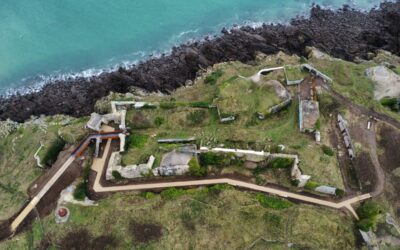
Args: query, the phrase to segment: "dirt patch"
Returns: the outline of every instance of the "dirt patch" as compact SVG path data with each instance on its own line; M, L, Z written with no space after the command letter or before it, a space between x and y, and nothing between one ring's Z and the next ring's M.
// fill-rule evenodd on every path
M6 221L4 221L0 222L0 241L5 239L11 236L12 234L11 230L10 229L10 221L8 220Z
M385 172L386 176L386 186L385 193L388 198L391 202L395 211L397 211L397 216L400 217L400 198L397 192L400 188L400 177L396 174L400 165L400 156L399 152L400 140L400 132L392 127L387 125L382 125L379 130L379 138L378 143L381 153L379 156L379 160Z
M382 125L379 132L380 138L378 142L379 146L384 151L379 155L379 159L382 163L382 167L388 172L392 172L396 170L396 169L400 167L400 156L399 152L400 140L400 132L397 130L385 125Z
M152 241L159 240L162 236L162 227L156 224L146 223L140 223L132 221L130 225L130 231L134 237L134 241L140 243L146 243Z
M355 168L356 170L357 176L361 185L361 189L364 193L368 192L372 192L374 190L376 183L376 174L374 170L374 166L370 157L368 153L364 152L363 152L358 155L354 161Z
M82 163L77 160L73 162L63 174L54 184L49 190L43 197L37 206L37 210L38 210L41 217L45 216L49 214L53 211L55 207L61 191L66 188L75 180L82 174Z
M63 250L68 250L72 249L79 250L87 250L91 249L95 250L102 249L114 249L117 245L117 241L113 236L109 235L102 235L93 239L92 235L85 229L80 229L76 231L70 231L58 244L59 248Z

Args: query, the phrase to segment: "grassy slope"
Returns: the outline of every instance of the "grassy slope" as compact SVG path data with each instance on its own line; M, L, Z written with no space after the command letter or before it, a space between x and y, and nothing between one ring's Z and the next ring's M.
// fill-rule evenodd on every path
M49 125L47 129L38 126L33 124L27 124L21 127L20 129L4 138L0 138L0 214L0 220L6 219L15 213L21 206L27 197L26 190L29 186L43 171L36 166L36 161L34 155L42 142L45 146L38 155L43 156L47 146L51 144L57 137L59 130L68 130L70 126L75 128L74 132L77 139L77 134L85 130L78 128L83 128L83 120L72 120L71 125L64 126L56 125Z
M87 229L95 236L111 234L117 239L119 249L130 249L133 245L140 249L243 249L251 246L255 249L262 249L276 247L281 250L289 243L294 243L294 249L304 248L317 249L354 249L355 240L353 232L353 223L348 217L335 211L307 205L295 205L287 209L277 210L262 207L251 193L229 189L223 191L217 196L206 193L200 190L193 190L175 200L164 200L158 195L148 201L136 194L115 194L100 201L98 207L83 207L68 205L72 212L69 223L63 224L55 224L53 215L47 217L43 222L45 232L51 235L54 243L58 243L67 232L83 227ZM151 223L161 225L163 234L161 238L148 244L138 244L133 238L128 225L132 221ZM0 247L5 249L24 248L28 245L37 245L42 235L37 221L32 232L27 232L17 236L11 240L4 242Z
M131 133L144 133L150 136L145 148L139 149L130 149L124 156L124 163L137 163L143 154L148 155L152 153L161 154L160 150L155 142L156 138L181 137L187 137L194 136L202 141L202 145L214 146L223 143L228 147L249 148L268 151L275 145L281 144L285 145L288 153L299 153L301 161L301 168L305 174L311 175L314 181L343 188L343 184L336 157L326 157L311 136L300 133L298 129L298 110L296 101L285 111L260 122L254 120L254 114L250 112L240 114L238 120L230 124L219 124L214 112L210 111L208 115L203 122L193 125L187 122L186 115L196 109L184 107L174 109L144 110L140 111L132 110L128 112L127 122L130 127L134 127L142 122L136 122L138 116L148 124L147 128L132 129ZM214 67L224 72L215 86L204 84L202 78L192 87L180 88L170 96L155 96L145 97L145 100L160 101L173 99L179 101L210 101L218 94L218 87L239 74L249 76L255 73L260 68L279 65L273 57L268 57L257 62L257 66L250 66L235 62L218 64ZM164 122L158 129L154 124L155 117L162 117ZM281 61L294 64L294 58L281 55ZM281 178L278 183L290 185L288 181ZM244 101L249 102L247 97L241 97ZM323 129L328 129L322 121ZM328 134L322 134L324 140ZM274 76L268 76L279 78L279 74ZM329 145L328 141L323 142ZM271 174L266 173L267 177Z

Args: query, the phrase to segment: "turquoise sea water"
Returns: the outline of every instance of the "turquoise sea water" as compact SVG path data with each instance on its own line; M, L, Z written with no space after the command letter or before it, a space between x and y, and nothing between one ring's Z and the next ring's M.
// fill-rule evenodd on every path
M151 54L155 55L167 51L173 46L191 39L198 39L206 35L219 33L222 27L229 27L235 24L241 25L246 24L256 25L262 22L284 22L297 15L307 14L310 6L314 2L326 7L337 8L345 4L365 10L379 4L379 0L149 0L11 0L1 0L0 9L0 93L23 87L36 86L50 77L62 77L68 75L92 75L116 65L129 64L145 58Z

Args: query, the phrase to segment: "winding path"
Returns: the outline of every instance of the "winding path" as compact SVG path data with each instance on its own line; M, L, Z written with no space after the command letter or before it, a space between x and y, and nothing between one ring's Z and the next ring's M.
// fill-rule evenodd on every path
M162 182L158 183L138 184L134 184L119 186L111 186L105 187L101 185L100 180L105 167L111 146L112 139L109 139L104 150L103 157L95 160L92 166L92 170L96 171L96 177L93 186L93 190L97 193L127 191L136 191L154 189L159 189L173 187L178 187L199 186L221 184L228 184L234 186L261 192L277 195L284 198L288 198L309 203L328 207L336 209L340 209L344 208L348 209L355 218L358 219L357 213L353 210L352 204L357 203L363 200L371 198L369 193L347 199L338 203L291 192L269 187L261 186L254 184L229 178L209 179L184 181Z

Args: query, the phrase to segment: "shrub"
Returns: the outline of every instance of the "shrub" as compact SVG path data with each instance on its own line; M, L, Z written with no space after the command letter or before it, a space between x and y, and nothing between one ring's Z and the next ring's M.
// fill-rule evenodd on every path
M380 212L380 210L377 204L373 202L366 202L360 206L357 210L357 212L361 219L362 218L367 218L377 216Z
M164 118L160 117L156 117L154 120L154 124L158 127L160 127L164 122Z
M255 198L257 199L261 206L262 205L264 207L270 208L278 210L281 209L285 209L291 207L293 204L290 202L289 201L278 198L267 196L261 193L257 193Z
M396 98L385 97L379 102L384 106L386 106L390 108L394 111L399 111L400 109L400 100Z
M361 220L357 222L357 227L361 230L365 232L368 232L375 224L375 222L370 218L364 218L366 219L361 219Z
M205 78L204 83L212 85L215 85L218 79L223 75L223 71L222 70L218 70L213 72Z
M341 188L336 188L335 193L335 195L339 197L343 197L345 193L344 190L340 189Z
M177 104L174 102L164 102L160 103L160 108L165 109L171 109L176 108Z
M78 184L73 194L73 197L77 200L84 200L87 195L87 186L86 182L82 182Z
M377 204L373 202L366 202L360 206L357 210L357 214L359 215L360 219L361 220L357 222L357 227L361 230L366 232L368 231L376 225L377 218L378 216L381 212Z
M189 162L189 171L190 175L200 177L200 176L204 176L206 173L207 172L206 169L201 167L196 157L192 157L192 158Z
M381 99L380 102L383 106L388 106L390 107L398 103L397 98L395 98L385 97Z
M186 117L190 124L194 125L197 124L201 123L205 118L206 116L206 112L203 110L196 110L194 111L189 113Z
M119 171L113 170L112 172L112 176L117 180L121 180L123 178Z
M291 185L295 186L296 188L299 184L301 182L297 179L291 179Z
M328 146L324 145L322 145L322 150L324 154L330 156L334 156L334 152L333 149Z
M65 145L65 141L59 137L57 137L50 145L47 150L43 158L42 159L42 163L46 164L47 165L51 165L56 161L59 154L63 149Z
M164 199L168 200L172 200L177 198L185 194L185 191L181 189L173 188L168 188L166 189L160 193L161 197Z
M274 158L269 164L270 167L273 168L277 169L280 168L288 168L292 166L294 160L289 158Z

